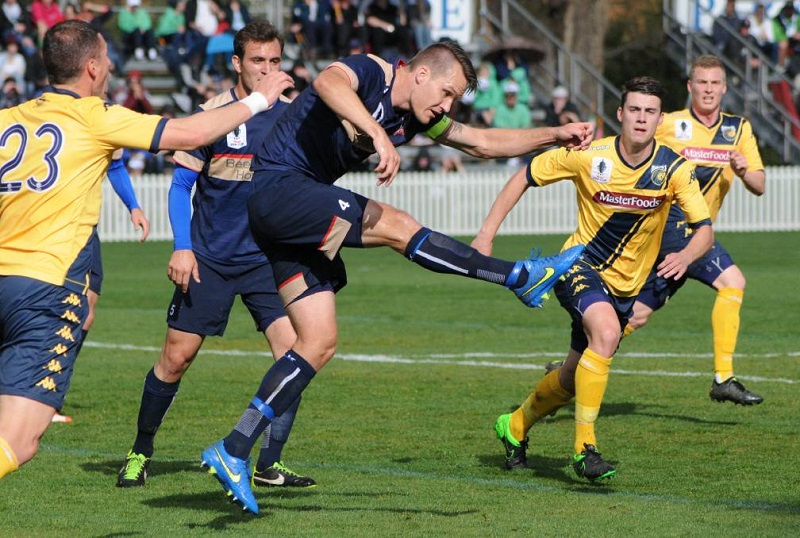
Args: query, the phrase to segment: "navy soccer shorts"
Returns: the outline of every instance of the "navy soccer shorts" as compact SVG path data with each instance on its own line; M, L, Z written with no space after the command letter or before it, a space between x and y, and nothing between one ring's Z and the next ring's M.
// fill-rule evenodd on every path
M103 278L103 273L101 247L99 237L95 228L88 242L88 248L90 249L92 260L91 266L89 272L89 289L100 296Z
M619 297L612 294L598 272L583 260L579 260L559 282L554 286L554 292L562 307L569 313L572 320L570 348L582 354L588 345L588 341L583 326L583 317L587 308L593 304L603 302L611 304L617 314L621 331L626 325L633 312L634 297Z
M666 279L658 276L655 266L651 272L637 299L652 309L657 310L664 306L671 297L675 295L688 279L696 280L710 287L717 278L728 268L734 265L734 261L729 254L719 242L715 240L710 250L703 256L689 266L685 275L680 279ZM677 224L672 220L668 220L657 261L656 266L662 261L667 254L680 251L686 246L691 238L691 231L684 222Z
M267 262L256 264L233 266L220 265L197 257L198 267L201 282L197 282L191 277L187 292L183 293L179 287L176 288L168 310L167 321L169 327L185 332L206 336L220 336L224 333L235 298L238 294L249 311L259 332L264 332L276 319L285 316L283 305L278 295L271 267Z
M0 394L20 396L41 402L60 411L69 388L75 360L80 347L82 326L89 309L87 298L66 288L19 276L0 276Z
M256 241L270 260L282 300L286 304L306 295L326 290L337 291L346 286L346 270L339 253L342 246L359 248L363 247L361 236L364 212L369 200L363 196L338 186L321 183L296 172L261 171L256 173L270 176L261 178L258 189L249 197L248 207L251 230Z

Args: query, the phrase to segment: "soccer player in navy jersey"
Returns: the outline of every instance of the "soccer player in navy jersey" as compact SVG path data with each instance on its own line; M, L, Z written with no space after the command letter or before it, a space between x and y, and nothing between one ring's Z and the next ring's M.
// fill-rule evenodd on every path
M653 137L663 117L661 106L666 91L659 81L649 77L637 77L625 83L617 116L621 124L621 134L594 141L585 152L572 152L561 149L542 153L511 178L498 196L472 244L484 254L491 253L493 239L506 216L529 187L541 187L560 181L572 181L576 188L579 212L578 228L567 240L565 245L586 244L584 255L553 288L559 302L572 318L571 340L564 364L546 375L518 409L499 416L495 424L496 434L504 446L506 469L526 468L527 433L535 423L575 398L575 425L573 467L578 475L591 481L610 478L616 474L616 469L603 459L597 448L595 428L615 352L639 291L644 284L659 252L660 239L673 201L685 212L688 225L694 232L690 241L680 250L667 255L657 266L657 273L665 278L682 278L691 263L703 255L713 243L710 214L698 185L692 163Z
M121 487L144 486L154 448L154 437L177 393L181 379L194 360L206 337L223 335L235 298L239 295L253 317L257 330L265 334L275 358L281 357L294 344L295 334L278 295L269 261L252 238L245 209L250 189L250 164L252 156L289 102L279 101L270 109L255 116L212 144L187 152L177 152L174 157L176 166L169 194L169 212L174 238L174 249L166 272L176 286L168 311L166 339L159 360L145 377L135 441L118 476L117 485ZM235 87L216 96L200 106L200 110L227 106L249 95L260 74L280 70L284 39L270 22L261 20L249 23L235 35L232 62L238 77ZM299 399L265 430L262 448L252 476L254 485L308 487L316 485L312 478L299 475L281 463L281 451L291 431ZM191 193L194 185L196 191L192 203Z
M389 63L373 55L355 55L333 63L294 101L278 121L253 160L253 190L248 207L253 235L271 262L280 294L298 338L292 348L268 371L255 397L230 435L202 452L203 463L223 484L224 489L247 510L257 513L259 508L245 477L247 472L246 459L260 432L287 409L334 353L337 337L335 293L346 284L346 272L339 252L342 247L358 248L388 246L428 270L479 279L508 287L528 306L540 306L543 296L582 253L581 245L549 258L536 258L513 262L483 256L474 249L447 236L423 227L409 214L334 185L338 178L376 152L379 160L375 170L379 184L389 185L398 173L401 159L396 149L420 132L443 144L482 158L515 157L556 143L580 150L591 142L592 128L585 122L544 129L478 129L452 121L447 115L453 103L478 81L466 52L455 42L441 42L424 49L408 62Z
M51 85L38 97L16 107L0 110L0 229L0 479L32 459L56 411L61 409L68 389L81 341L79 333L89 313L87 295L93 256L90 239L99 218L103 184L114 150L125 147L155 151L161 149L187 150L213 142L254 115L268 108L293 81L284 73L263 74L251 95L223 110L209 110L186 118L170 119L155 115L145 115L104 102L111 65L104 38L86 22L73 20L60 22L47 31L41 52Z

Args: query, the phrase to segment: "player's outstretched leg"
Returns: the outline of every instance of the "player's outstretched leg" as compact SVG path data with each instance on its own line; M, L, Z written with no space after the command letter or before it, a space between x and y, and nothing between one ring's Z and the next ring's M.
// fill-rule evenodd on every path
M508 279L509 282L515 282L514 286L508 286L525 305L531 307L541 307L543 298L555 285L560 277L564 275L581 256L585 247L581 245L576 245L554 256L540 257L537 250L532 251L530 259L518 261ZM529 277L523 282L517 282L517 277L524 267Z
M250 486L249 462L229 455L224 446L224 442L221 440L206 449L201 454L201 465L219 481L227 495L231 498L231 502L241 505L244 511L249 511L254 514L259 514L259 508Z

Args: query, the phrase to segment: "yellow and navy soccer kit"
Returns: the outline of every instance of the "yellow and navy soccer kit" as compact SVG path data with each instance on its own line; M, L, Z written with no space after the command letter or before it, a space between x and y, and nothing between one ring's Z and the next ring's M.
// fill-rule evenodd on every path
M93 258L90 238L99 219L103 182L114 150L120 147L156 150L166 119L136 113L120 106L109 106L97 97L82 98L71 92L48 88L41 96L16 107L0 111L0 253L0 393L28 397L60 409L67 389L80 338L79 333L88 310L86 295Z
M748 170L763 170L764 168L750 122L743 117L722 112L717 122L710 127L700 122L689 108L666 115L656 134L658 141L668 146L695 165L698 183L709 208L712 220L716 220L722 204L736 177L729 163L730 151L737 151L744 155L748 164ZM689 267L685 276L679 280L658 278L654 268L638 299L655 310L663 306L689 278L700 281L710 287L722 272L735 263L730 255L716 239L711 249ZM691 238L691 228L687 226L684 214L679 207L673 205L664 232L657 264L669 253L682 250Z
M650 157L637 166L631 166L622 157L619 150L619 137L608 137L594 142L585 151L574 151L563 148L548 151L534 158L527 169L528 183L537 187L564 180L572 181L576 187L578 208L578 227L564 245L564 249L580 244L586 245L581 259L553 289L560 302L573 318L572 348L580 352L586 347L586 339L580 318L590 304L600 301L613 304L624 328L638 292L645 282L658 254L661 235L673 200L683 208L691 227L710 225L710 215L695 178L693 165L666 146L655 143Z

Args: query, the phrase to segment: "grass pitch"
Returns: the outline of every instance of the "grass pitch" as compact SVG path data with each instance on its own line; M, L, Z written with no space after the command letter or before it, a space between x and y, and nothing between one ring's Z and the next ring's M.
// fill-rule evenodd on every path
M576 478L570 466L573 430L570 406L531 431L529 470L509 473L502 468L502 449L491 428L497 415L516 407L541 378L544 363L564 355L569 341L569 316L553 301L541 310L529 310L499 286L425 272L387 249L345 252L350 283L337 300L341 342L336 357L305 391L298 419L284 454L285 463L319 481L314 490L256 489L262 513L254 517L227 503L219 484L199 468L199 451L228 433L252 396L270 359L244 308L238 303L224 338L209 338L182 384L179 395L159 433L146 488L116 489L116 474L132 442L144 375L156 359L165 333L165 315L172 288L164 275L170 244L105 244L104 252L106 279L95 326L78 362L65 409L76 421L50 427L33 462L0 482L0 536L395 536L794 536L800 528L800 419L800 339L796 336L800 312L797 233L718 234L748 278L735 370L743 383L766 398L762 405L750 408L714 403L708 397L712 374L710 315L714 292L691 281L649 325L623 342L616 358L597 427L599 448L618 469L618 477L597 486ZM525 255L533 244L555 252L563 237L499 237L495 254L512 260Z

